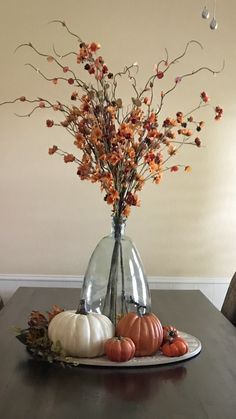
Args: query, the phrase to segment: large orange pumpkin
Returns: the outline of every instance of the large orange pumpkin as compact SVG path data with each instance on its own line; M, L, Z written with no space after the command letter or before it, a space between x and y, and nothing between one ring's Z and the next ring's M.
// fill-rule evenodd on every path
M151 313L140 314L139 309L138 312L131 312L122 317L118 323L116 333L119 336L129 337L134 342L136 349L135 356L146 356L153 355L157 352L160 347L162 343L163 337L163 329L160 321L155 314Z

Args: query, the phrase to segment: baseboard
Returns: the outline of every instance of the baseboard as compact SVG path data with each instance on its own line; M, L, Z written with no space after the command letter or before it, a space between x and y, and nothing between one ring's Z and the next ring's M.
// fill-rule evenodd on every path
M230 280L229 278L187 277L169 277L149 276L148 281L151 289L200 289L212 303L219 309L221 308ZM83 280L83 276L81 275L76 276L68 275L41 275L19 274L0 274L0 293L5 303L6 303L19 286L51 287L56 287L81 288Z

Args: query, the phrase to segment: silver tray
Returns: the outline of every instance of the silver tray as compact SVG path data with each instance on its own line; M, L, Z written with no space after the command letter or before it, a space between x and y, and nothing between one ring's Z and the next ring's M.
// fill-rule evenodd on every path
M180 336L185 339L188 344L189 348L188 352L182 356L178 357L168 357L164 355L159 351L153 356L139 357L135 357L128 361L124 362L115 362L111 361L105 356L93 358L86 358L68 357L64 357L57 360L59 360L74 366L85 365L91 366L108 367L138 367L145 366L160 365L174 363L183 361L191 358L197 355L201 350L202 346L200 341L195 337L191 335L184 332L179 332Z

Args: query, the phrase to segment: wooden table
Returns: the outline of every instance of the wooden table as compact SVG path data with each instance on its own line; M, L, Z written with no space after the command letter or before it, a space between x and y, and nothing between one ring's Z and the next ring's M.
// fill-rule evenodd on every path
M152 310L158 314L163 324L173 323L181 330L200 338L203 347L202 352L193 359L167 366L138 367L133 369L89 367L85 366L64 368L54 364L49 364L32 359L23 346L15 337L10 328L14 325L25 327L31 309L48 310L54 302L66 308L76 307L79 299L79 290L69 289L34 288L19 288L0 314L0 419L7 419L122 419L236 419L236 330L220 312L198 291L152 291Z

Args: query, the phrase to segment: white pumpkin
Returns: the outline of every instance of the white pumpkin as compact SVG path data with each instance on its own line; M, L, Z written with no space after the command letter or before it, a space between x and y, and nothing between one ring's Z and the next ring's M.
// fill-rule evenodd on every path
M90 358L103 355L104 353L104 344L106 340L114 336L115 331L114 326L108 317L102 314L94 313L80 314L87 312L83 310L68 310L60 313L53 318L49 324L48 333L50 340L55 344L59 341L67 356L86 357Z

